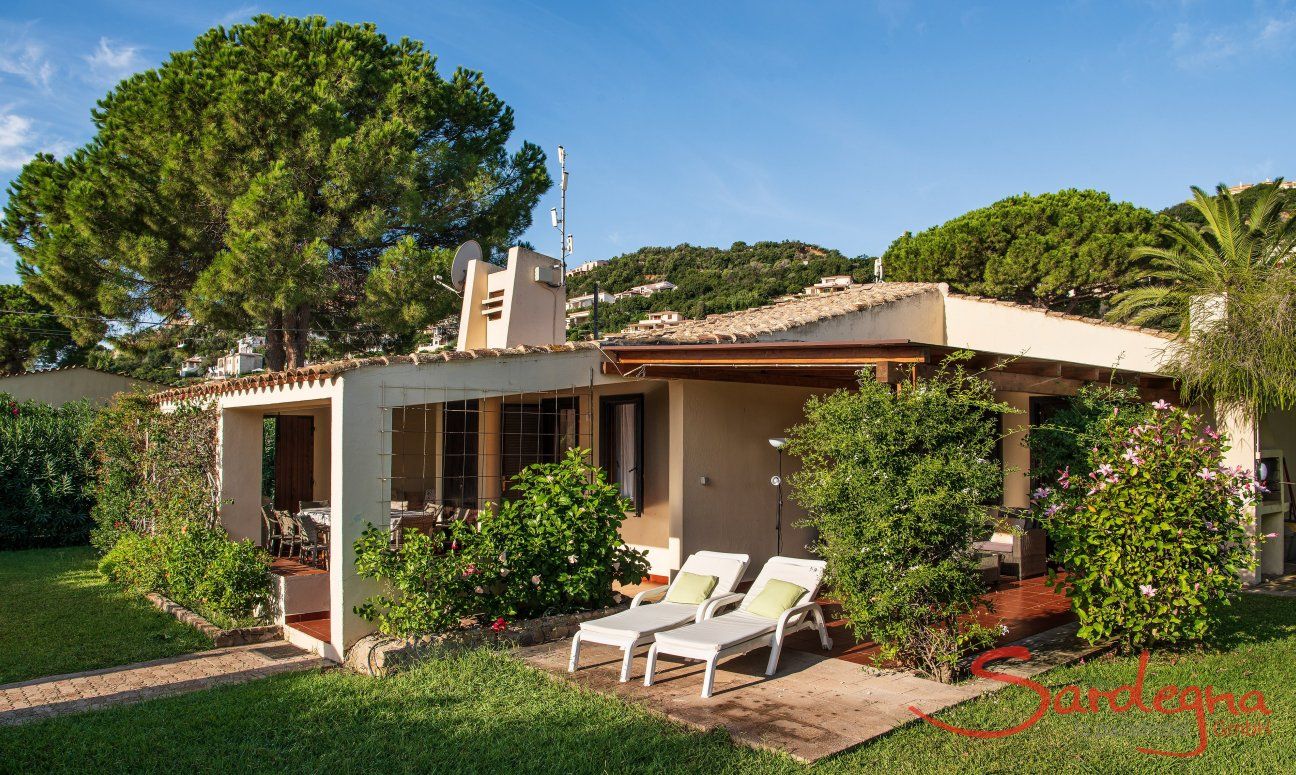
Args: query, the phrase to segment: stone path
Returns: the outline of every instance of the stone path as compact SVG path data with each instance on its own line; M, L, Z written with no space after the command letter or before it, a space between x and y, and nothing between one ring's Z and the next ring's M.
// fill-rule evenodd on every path
M253 680L274 674L322 667L331 663L313 654L286 643L273 642L223 648L170 658L78 673L46 677L0 686L0 725L25 723L29 721L151 699Z
M954 685L941 684L904 671L883 671L804 651L784 650L776 677L765 678L766 648L721 662L716 674L713 698L701 699L702 663L659 657L656 682L653 687L643 687L644 658L636 657L630 683L619 683L620 651L594 643L582 645L581 669L573 675L566 671L570 639L521 650L520 656L533 666L586 688L620 697L676 721L704 730L722 726L738 742L783 752L810 763L854 747L917 719L910 706L929 714L1006 687L1007 683L978 679ZM1078 625L1071 623L1016 642L1032 652L1029 662L1000 662L990 666L993 671L1028 677L1099 651L1074 637Z

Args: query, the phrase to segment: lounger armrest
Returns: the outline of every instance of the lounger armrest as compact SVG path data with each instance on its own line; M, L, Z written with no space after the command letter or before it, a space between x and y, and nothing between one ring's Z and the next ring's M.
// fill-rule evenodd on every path
M699 622L712 618L720 608L742 601L746 595L742 593L728 593L721 595L712 597L704 601L700 604L698 614L694 621Z
M785 629L789 622L794 618L802 614L809 613L813 615L818 620L823 618L822 610L817 602L812 601L809 601L796 605L782 613L778 621L777 630L777 636L781 640Z
M668 590L669 585L662 586L644 590L635 595L630 606L632 608L637 607L642 603L649 598L663 597Z

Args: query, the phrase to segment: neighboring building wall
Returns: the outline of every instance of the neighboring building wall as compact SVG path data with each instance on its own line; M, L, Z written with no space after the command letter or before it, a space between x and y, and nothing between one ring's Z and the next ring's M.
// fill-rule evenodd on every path
M671 383L671 465L679 465L671 481L672 520L682 526L681 556L701 550L746 552L752 557L747 575L754 576L766 560L775 554L775 515L778 492L769 479L777 472L778 456L767 440L787 435L790 428L804 420L803 408L808 397L828 391L789 387L725 382L675 381ZM783 555L798 557L811 557L806 547L814 540L813 530L793 527L805 514L792 500L788 480L798 468L797 458L784 454ZM700 484L705 475L709 484Z
M150 391L162 388L160 384L134 379L111 373L83 367L67 367L58 369L0 376L0 393L6 393L21 401L34 400L56 406L76 400L86 399L96 404L106 404L115 394L141 387Z

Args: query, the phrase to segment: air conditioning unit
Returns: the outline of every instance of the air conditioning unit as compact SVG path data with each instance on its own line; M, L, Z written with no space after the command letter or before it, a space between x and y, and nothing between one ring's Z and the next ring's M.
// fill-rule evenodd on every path
M533 272L533 277L534 281L554 288L562 287L562 273L558 265L555 264L551 266L535 266Z

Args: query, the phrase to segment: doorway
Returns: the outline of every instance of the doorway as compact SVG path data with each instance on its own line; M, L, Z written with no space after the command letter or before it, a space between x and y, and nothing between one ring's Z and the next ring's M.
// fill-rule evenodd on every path
M314 418L308 415L278 415L275 424L274 480L274 509L296 512L301 501L314 500L314 486L313 464L314 452Z

